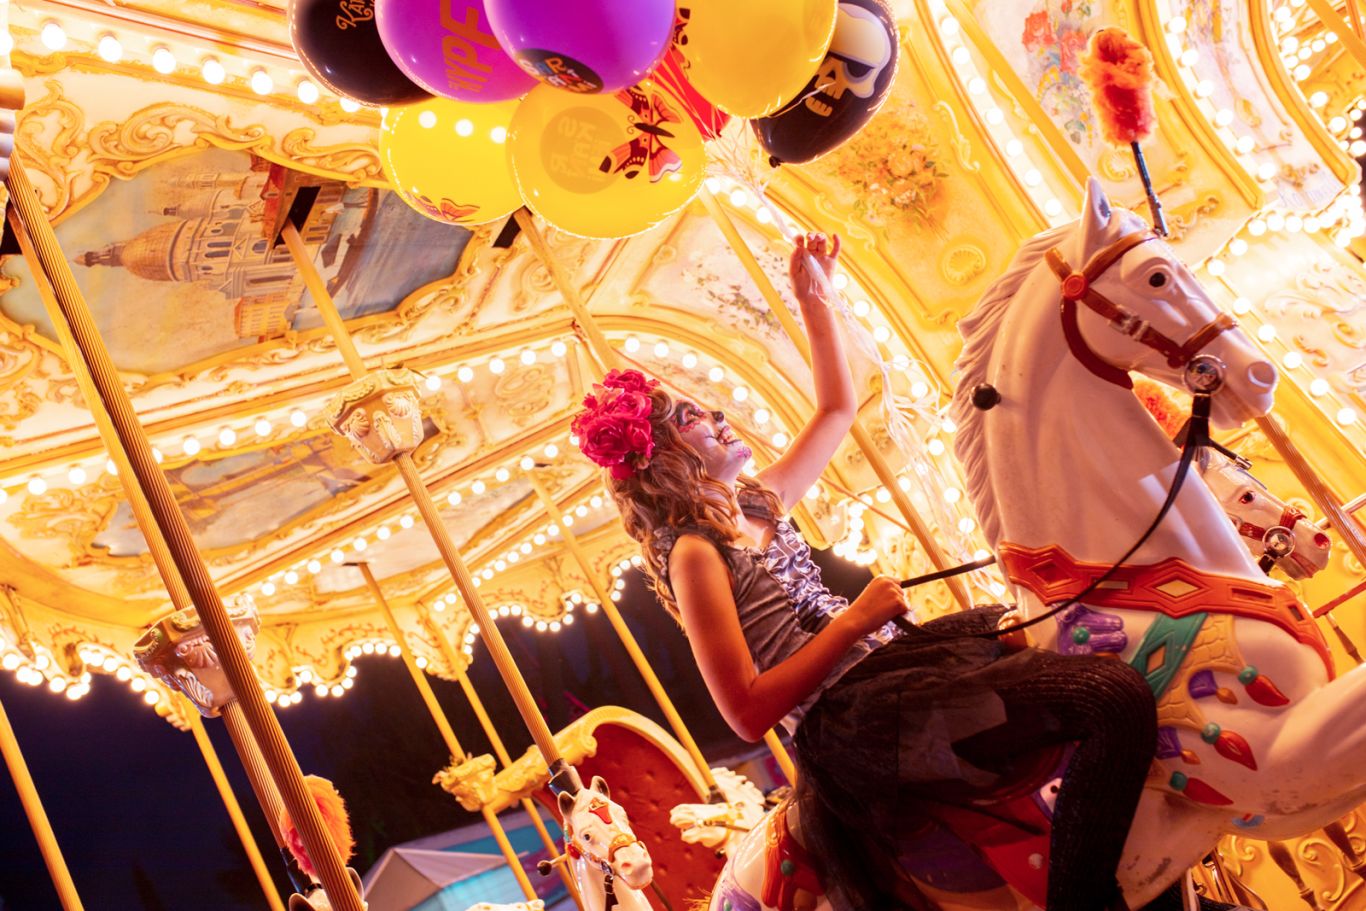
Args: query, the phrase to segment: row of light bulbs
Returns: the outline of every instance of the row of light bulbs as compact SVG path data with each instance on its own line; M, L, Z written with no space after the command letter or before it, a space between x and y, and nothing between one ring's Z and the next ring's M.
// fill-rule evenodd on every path
M38 34L40 43L47 51L55 53L67 50L72 40L66 27L56 18L48 18L41 23ZM148 44L146 62L160 75L170 75L182 69L182 61L167 43ZM95 53L107 63L119 63L129 56L124 42L113 31L104 31L92 36ZM269 96L277 91L277 77L263 66L255 65L243 70L234 76L246 83L254 93L260 96ZM279 80L284 84L292 84L295 97L304 105L315 105L322 99L322 92L316 83L296 71L283 74ZM212 53L198 56L197 67L200 77L210 86L223 85L231 76L223 59ZM348 98L338 98L339 106L348 113L358 112L361 106ZM0 36L0 53L9 54L13 47L13 37ZM196 64L188 63L185 68L194 68ZM230 65L237 62L232 58L227 58Z
M1058 225L1067 220L1068 214L1062 201L1048 184L1043 172L1028 153L1026 146L1007 122L1005 111L994 100L983 72L978 66L973 53L962 39L962 25L941 0L930 0L931 15L935 18L943 45L957 71L958 82L964 87L979 121L986 125L987 130L1009 169L1018 179L1038 211L1042 213L1051 225Z

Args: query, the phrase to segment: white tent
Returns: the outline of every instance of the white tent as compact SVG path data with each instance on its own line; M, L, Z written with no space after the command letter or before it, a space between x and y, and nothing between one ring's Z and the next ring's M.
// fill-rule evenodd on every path
M365 876L365 898L371 911L408 911L450 885L504 865L502 856L399 846L388 850Z

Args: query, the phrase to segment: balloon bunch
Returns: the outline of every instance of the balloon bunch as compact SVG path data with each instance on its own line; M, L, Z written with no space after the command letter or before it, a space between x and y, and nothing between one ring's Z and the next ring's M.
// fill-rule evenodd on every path
M708 163L704 143L720 136L732 117L747 119L772 164L810 162L846 141L872 117L890 91L896 68L899 34L885 0L454 0L290 0L290 37L307 70L330 90L362 104L384 107L379 150L385 174L408 205L434 219L467 226L501 219L523 203L561 230L589 237L618 237L644 231L687 203L700 188Z

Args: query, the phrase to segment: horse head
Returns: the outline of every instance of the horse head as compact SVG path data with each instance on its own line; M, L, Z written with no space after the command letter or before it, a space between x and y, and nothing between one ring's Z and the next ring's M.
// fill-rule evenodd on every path
M1276 369L1227 315L1216 307L1192 272L1138 215L1112 206L1097 181L1090 179L1080 222L1070 237L1046 255L1062 287L1064 332L1073 354L1095 374L1125 386L1129 370L1185 390L1191 382L1217 375L1218 384L1212 396L1211 418L1221 426L1235 426L1270 411L1277 378Z
M563 819L566 850L576 860L580 859L623 882L632 889L640 890L650 886L653 874L651 857L645 845L633 832L622 806L611 800L607 783L600 777L594 775L589 786L572 795L562 792L558 798L561 815Z
M1307 579L1326 567L1330 554L1331 540L1320 528L1307 520L1304 514L1291 507L1271 493L1242 465L1214 449L1201 449L1200 464L1203 480L1225 511L1245 544L1254 556L1269 561L1293 579Z

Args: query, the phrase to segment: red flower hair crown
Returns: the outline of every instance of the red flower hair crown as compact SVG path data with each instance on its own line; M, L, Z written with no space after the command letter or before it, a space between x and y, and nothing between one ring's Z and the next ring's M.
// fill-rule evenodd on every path
M578 438L580 451L594 463L610 470L613 478L621 481L648 467L655 445L649 418L654 408L650 392L660 384L635 370L622 371L613 369L583 400L584 411L574 418L570 428Z

